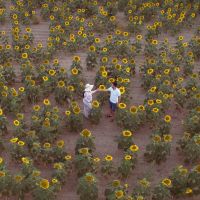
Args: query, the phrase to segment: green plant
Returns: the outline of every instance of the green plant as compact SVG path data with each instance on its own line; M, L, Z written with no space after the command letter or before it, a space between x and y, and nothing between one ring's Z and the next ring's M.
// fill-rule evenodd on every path
M169 156L170 152L170 147L171 147L170 143L172 139L172 136L170 135L165 135L164 134L163 139L158 135L153 135L152 140L152 142L146 146L146 152L144 154L145 157L148 162L150 162L154 161L158 164L160 164L160 162L165 161L168 154Z
M97 181L96 177L91 173L87 173L84 175L79 180L78 186L77 193L80 197L80 200L96 200L98 197L98 195Z

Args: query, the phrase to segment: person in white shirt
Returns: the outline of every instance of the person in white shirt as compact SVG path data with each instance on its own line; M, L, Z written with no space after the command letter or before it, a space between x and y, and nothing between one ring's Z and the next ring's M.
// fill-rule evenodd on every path
M86 118L88 118L91 110L92 108L92 95L98 91L99 91L98 89L93 91L92 90L94 86L94 85L87 84L86 83L84 92L83 96L83 100L84 108L83 113Z
M112 118L111 121L113 121L116 109L117 109L118 103L119 103L121 99L121 95L120 91L117 87L117 82L114 82L111 87L103 91L109 91L110 93L109 103L110 107L110 114L107 115L107 117L111 117Z

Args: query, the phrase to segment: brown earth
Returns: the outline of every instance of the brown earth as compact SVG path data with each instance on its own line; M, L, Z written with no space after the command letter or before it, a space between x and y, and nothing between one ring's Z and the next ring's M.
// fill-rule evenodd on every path
M150 136L152 131L148 125L146 125L134 133L134 142L140 147L137 166L127 180L123 180L124 183L128 183L131 191L138 178L142 178L146 175L150 176L153 185L159 182L163 178L170 175L173 168L180 164L184 164L184 158L176 150L177 142L181 137L184 131L182 124L182 120L184 120L186 111L182 110L180 113L176 112L173 103L167 112L172 115L172 126L171 133L173 136L173 141L171 150L171 154L168 158L166 162L159 165L153 164L155 163L150 164L145 161L143 156L146 146L150 141ZM121 130L115 123L111 123L103 116L99 125L93 125L89 122L85 120L84 123L84 128L90 129L95 137L96 151L96 155L102 158L107 154L113 155L116 165L122 157L122 151L117 149L116 137L120 134ZM136 74L131 81L131 105L137 105L142 104L145 96L145 92L141 86L142 81L141 76L139 73L139 68L143 63L144 59L143 55L136 57L137 68L136 66ZM78 200L79 198L76 193L77 185L77 177L74 169L67 179L66 184L58 195L58 200ZM54 56L59 58L61 65L69 69L73 55L80 55L84 71L87 82L93 84L96 72L88 72L85 65L86 53L84 50L75 54L68 53L64 54L64 53ZM45 45L49 34L48 29L48 23L41 20L40 24L31 26L36 42L40 41ZM71 133L65 130L64 129L61 138L65 140L67 151L73 155L78 134ZM105 200L104 193L106 185L118 177L104 177L98 173L97 177L99 181L98 183L99 193L99 200ZM2 155L7 157L6 158L9 168L15 171L19 168L10 158L9 154L7 152ZM186 41L190 40L195 29L193 29L183 31L180 35L184 35ZM161 40L168 36L170 44L174 44L175 38L166 33L159 36L159 40ZM49 177L51 170L48 166L47 168L41 168L43 177ZM8 21L5 26L0 26L0 30L5 30L9 33L11 26ZM30 115L31 106L27 105L25 110L26 118L28 119ZM124 23L123 15L119 14L118 17L119 23ZM185 198L185 200L199 200L200 196L197 197ZM108 105L106 105L103 111L105 115L108 110ZM189 165L183 165L189 168L193 166L188 164ZM198 69L199 63L196 63L196 69ZM19 71L17 67L16 72L19 76ZM14 118L9 117L10 121ZM18 87L19 83L14 86ZM62 107L63 112L66 110ZM16 79L20 80L20 76ZM27 195L27 200L30 199ZM0 199L4 199L0 197Z

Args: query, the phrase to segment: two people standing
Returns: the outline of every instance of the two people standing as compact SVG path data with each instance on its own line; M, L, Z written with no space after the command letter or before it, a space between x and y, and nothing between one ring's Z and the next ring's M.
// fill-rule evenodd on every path
M113 122L115 112L117 108L118 104L119 103L121 99L121 95L120 91L117 87L117 82L114 82L111 87L107 88L109 89L101 90L97 89L92 91L94 85L86 84L83 97L84 111L84 115L87 119L89 116L90 112L92 108L92 95L97 92L99 91L104 92L110 92L109 104L110 108L110 113L106 116L109 117L110 117Z

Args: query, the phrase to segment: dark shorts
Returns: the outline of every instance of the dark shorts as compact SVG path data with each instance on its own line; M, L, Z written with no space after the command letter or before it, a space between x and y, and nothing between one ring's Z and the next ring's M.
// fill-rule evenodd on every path
M110 108L114 113L117 108L117 103L112 103L110 100L109 102Z

